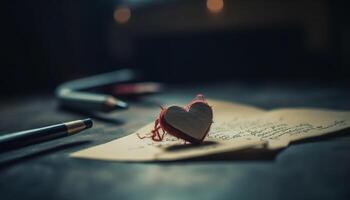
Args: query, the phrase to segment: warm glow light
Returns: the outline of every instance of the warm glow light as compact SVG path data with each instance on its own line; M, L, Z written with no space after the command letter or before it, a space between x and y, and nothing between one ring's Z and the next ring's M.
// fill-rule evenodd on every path
M222 11L224 6L224 4L223 0L207 0L207 7L210 12L214 13L218 13Z
M124 23L128 22L131 16L131 11L129 7L123 6L121 7L119 7L114 10L114 12L113 16L115 21L120 24L124 24Z

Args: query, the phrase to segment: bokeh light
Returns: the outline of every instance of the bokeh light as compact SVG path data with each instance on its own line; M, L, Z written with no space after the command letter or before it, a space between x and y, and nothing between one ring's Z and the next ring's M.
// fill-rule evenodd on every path
M208 10L212 13L218 13L222 11L224 7L224 3L223 0L207 0L207 6Z
M115 21L120 24L123 24L128 22L131 16L131 11L129 7L125 6L121 6L117 8L114 11L114 12L113 16Z

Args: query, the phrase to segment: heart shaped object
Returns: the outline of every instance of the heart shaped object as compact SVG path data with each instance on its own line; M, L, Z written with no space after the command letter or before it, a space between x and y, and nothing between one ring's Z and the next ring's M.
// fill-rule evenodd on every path
M164 127L168 133L192 143L201 143L205 137L208 133L211 125L212 124L213 114L212 108L207 104L203 102L194 102L187 110L183 108L176 106L172 106L166 109L163 115L162 123L166 125Z

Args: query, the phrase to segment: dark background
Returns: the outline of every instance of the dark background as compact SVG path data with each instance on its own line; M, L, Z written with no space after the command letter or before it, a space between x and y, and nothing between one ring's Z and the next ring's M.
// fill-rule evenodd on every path
M2 27L2 58L0 62L1 72L1 96L24 94L40 91L51 91L56 86L64 81L92 74L110 71L121 68L133 68L142 69L148 79L174 83L211 81L240 80L254 81L259 80L320 81L327 83L344 83L350 74L349 63L350 28L347 17L348 1L313 0L287 0L283 1L271 0L264 1L254 0L238 0L224 1L224 9L218 13L212 13L208 11L205 0L178 1L174 0L161 1L155 0L142 1L132 0L127 1L109 0L101 1L83 0L42 0L34 1L14 0L6 3ZM114 18L114 13L121 5L131 9L131 18L125 23L117 23Z
M225 0L222 12L213 13L208 10L206 2L211 0L130 0L126 1L110 0L37 0L33 1L13 0L5 3L1 19L0 104L0 135L89 117L94 119L94 127L76 135L29 146L0 154L0 189L1 199L156 199L314 199L350 199L350 143L349 130L295 143L280 151L248 153L238 152L231 157L221 156L166 163L134 163L108 162L70 158L69 154L79 150L108 142L127 135L155 120L159 113L159 105L184 105L200 92L211 98L246 104L269 110L281 108L310 107L339 110L350 110L349 76L350 72L350 29L348 21L348 1L332 0ZM118 110L107 114L93 115L61 109L53 93L55 87L65 81L97 73L110 71L122 68L142 69L147 79L166 82L170 85L165 92L128 101L130 109L122 111ZM118 11L131 9L131 17L124 23L116 22Z

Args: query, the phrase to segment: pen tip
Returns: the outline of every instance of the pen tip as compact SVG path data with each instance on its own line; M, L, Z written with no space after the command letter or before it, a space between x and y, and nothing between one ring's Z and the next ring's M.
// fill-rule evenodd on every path
M86 126L86 128L91 128L93 125L93 121L89 118L85 119L84 118L83 122Z

